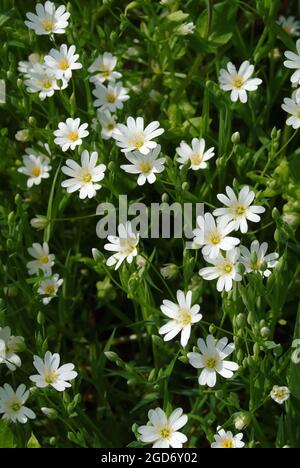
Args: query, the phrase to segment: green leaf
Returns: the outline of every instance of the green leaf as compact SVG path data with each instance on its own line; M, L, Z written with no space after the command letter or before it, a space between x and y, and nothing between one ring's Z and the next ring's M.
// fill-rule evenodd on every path
M37 439L34 434L35 433L31 433L31 435L27 443L27 448L41 448L41 447Z
M9 423L1 419L0 424L0 448L13 448L15 447L14 438L13 432L11 430L9 426Z

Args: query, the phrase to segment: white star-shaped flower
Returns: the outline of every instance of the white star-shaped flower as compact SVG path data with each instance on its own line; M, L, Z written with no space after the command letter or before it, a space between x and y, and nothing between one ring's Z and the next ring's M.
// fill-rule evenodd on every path
M221 69L219 78L220 84L221 89L225 91L231 91L231 100L235 103L238 99L243 103L247 103L247 92L255 91L262 82L262 80L258 78L250 78L253 74L254 70L254 66L248 61L244 61L240 67L238 71L230 61L227 65L227 70Z

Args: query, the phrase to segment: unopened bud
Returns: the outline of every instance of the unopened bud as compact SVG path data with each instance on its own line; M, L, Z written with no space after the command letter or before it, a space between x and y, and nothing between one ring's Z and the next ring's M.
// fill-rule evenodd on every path
M238 132L236 132L232 134L231 138L231 142L236 145L237 144L240 142L240 133Z

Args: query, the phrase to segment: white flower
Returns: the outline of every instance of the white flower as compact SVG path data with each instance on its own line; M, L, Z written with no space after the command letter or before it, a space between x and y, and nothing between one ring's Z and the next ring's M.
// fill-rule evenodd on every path
M284 61L284 66L287 68L292 69L296 69L296 70L291 77L291 82L294 83L300 83L300 39L298 39L296 43L297 54L291 51L287 51L284 53L285 57L289 60Z
M296 20L294 16L292 16L284 17L282 14L279 18L277 22L286 32L292 36L299 36L300 34L300 22Z
M156 178L155 174L163 172L164 169L165 157L157 159L161 149L161 145L158 145L146 155L136 151L126 154L126 159L132 164L120 165L121 168L128 173L135 174L139 174L137 181L138 185L144 185L146 181L151 184L155 183Z
M69 159L66 162L66 166L63 166L61 170L65 174L70 177L70 178L62 182L62 187L67 188L67 193L72 193L78 190L80 199L91 198L96 195L96 191L102 187L99 183L104 177L106 166L102 164L97 165L98 156L98 152L92 152L90 156L89 151L84 150L81 155L81 166L76 161Z
M148 154L152 148L153 149L157 146L157 142L151 141L163 133L165 129L159 128L159 122L155 121L151 122L144 130L144 120L141 116L135 119L132 117L128 117L127 120L126 125L122 124L117 124L117 128L118 132L113 132L113 138L117 141L117 145L122 148L121 151L125 153L130 152L136 150L143 154Z
M41 56L37 53L33 53L29 55L28 60L29 61L22 61L18 62L18 71L26 75L32 69L33 65L37 63L41 63Z
M27 182L27 187L31 188L34 185L39 185L43 179L49 178L49 171L53 168L49 165L50 159L46 156L42 156L44 155L37 156L33 154L23 155L23 167L18 168L18 172L22 173L28 177Z
M65 122L61 122L58 124L58 128L54 133L55 138L54 143L61 146L63 153L69 149L74 150L76 146L82 145L82 138L88 137L89 133L87 130L88 124L84 123L80 125L80 118L73 119L69 118Z
M217 429L218 433L214 435L215 441L215 442L211 444L211 448L217 449L220 448L231 448L229 449L236 448L243 448L245 444L242 440L244 434L240 433L233 435L231 431L229 431L225 432L224 429L219 428Z
M284 111L291 115L287 118L286 123L287 125L292 126L295 130L299 128L300 128L300 101L298 97L297 91L294 95L294 92L292 98L284 98L284 102L281 106ZM300 59L299 57L299 61L300 63Z
M123 87L122 82L114 83L106 85L105 87L102 83L96 84L96 86L92 93L97 98L94 102L94 106L98 107L102 110L108 110L114 113L118 109L123 109L123 102L125 102L129 99L128 90L127 88Z
M168 300L163 300L163 304L160 308L163 314L172 319L159 329L159 333L164 335L164 341L168 341L174 338L179 333L181 333L181 344L184 348L187 344L191 333L191 325L198 322L202 319L202 314L199 314L200 309L199 305L192 305L192 291L188 291L186 296L182 290L177 290L177 298L178 304L172 302Z
M216 258L220 254L220 250L226 251L230 250L240 243L239 238L228 236L228 234L234 230L235 223L231 222L229 223L225 220L220 220L217 224L214 218L210 213L205 213L204 217L200 215L197 219L198 228L193 231L194 235L193 243L197 246L202 246L202 254L212 259Z
M59 50L53 49L50 50L49 54L45 56L44 60L46 65L53 73L57 79L64 79L69 80L72 76L72 70L81 69L83 64L77 62L79 55L75 53L76 49L75 45L70 46L68 50L67 44L62 44Z
M37 35L61 34L64 33L68 25L68 20L70 16L70 12L66 12L66 8L63 4L56 9L55 4L47 0L43 6L40 2L36 4L36 14L30 13L25 13L29 21L24 21L27 27L34 30Z
M274 385L270 393L270 397L276 402L279 404L283 404L285 401L289 399L290 395L290 390L285 386L279 387L281 386Z
M96 59L88 69L88 73L98 73L90 78L90 82L97 84L105 82L106 80L111 81L117 80L122 77L121 73L114 71L117 63L117 58L107 51L103 55L99 55Z
M101 133L102 138L104 139L108 139L112 138L113 133L116 129L116 118L115 116L111 114L109 110L101 111L99 108L97 111L97 117L100 123L102 128Z
M47 97L51 97L56 90L63 89L67 85L60 87L57 82L54 72L43 65L38 63L36 63L29 69L24 82L25 83L27 92L32 93L39 93L39 97L42 101Z
M24 346L24 338L21 336L17 336L11 335L11 328L7 326L3 328L0 327L0 364L5 363L9 370L14 371L16 370L16 368L21 366L21 361L20 357L15 353L22 351Z
M233 376L233 372L239 368L238 364L232 361L225 360L226 357L233 353L235 347L233 343L228 343L228 339L225 337L217 341L212 335L207 335L206 342L200 338L197 341L197 345L201 353L193 352L188 353L187 356L191 365L197 369L203 369L200 374L198 380L200 386L207 385L213 388L216 384L217 373L227 379L231 378Z
M49 350L45 354L43 361L39 356L34 356L33 364L38 372L38 374L29 377L31 381L35 383L37 387L44 388L50 385L58 391L64 391L66 388L71 387L71 384L67 381L75 379L78 374L74 369L74 364L70 363L62 365L64 366L59 367L60 361L60 355L56 353L52 354Z
M184 23L179 26L178 27L176 30L177 34L180 35L186 35L193 34L194 30L195 30L196 26L193 22L187 22L189 23Z
M181 141L180 146L176 148L176 151L180 157L176 160L181 164L179 169L182 169L184 165L187 161L190 161L191 166L189 167L193 170L205 169L208 165L206 161L210 159L215 156L214 150L214 146L205 151L205 141L202 137L201 139L193 138L192 141L192 146L189 146L185 141Z
M219 78L220 84L221 89L225 91L231 91L231 99L234 103L239 99L243 103L247 103L247 91L255 91L262 82L262 80L258 78L250 78L254 71L254 66L248 61L244 61L241 65L238 71L234 65L230 61L227 65L227 70L221 69Z
M213 267L206 267L199 270L199 274L203 279L208 280L213 280L218 278L217 285L217 290L220 292L224 290L228 292L232 289L233 285L233 281L241 281L242 279L241 275L237 271L238 262L240 254L239 248L234 248L231 250L227 251L225 257L220 253L217 258L212 259L205 257L205 260L209 263L213 265Z
M104 245L104 249L113 252L115 252L112 256L108 258L106 264L109 266L115 265L115 270L117 270L124 261L126 259L128 263L132 263L133 258L137 255L137 247L139 240L139 236L133 233L131 224L128 220L125 225L121 224L118 227L118 232L119 236L111 236L111 235L107 237L109 243Z
M26 388L24 384L19 385L15 392L9 384L5 383L3 387L0 387L0 413L3 414L2 418L14 422L26 423L28 419L35 419L36 417L34 412L24 405L29 396L29 391L26 391Z
M38 273L40 269L46 275L52 275L52 267L54 264L55 255L49 253L49 247L47 242L44 242L43 245L36 243L32 243L32 247L28 248L28 253L36 259L27 263L28 272L30 276Z
M248 229L247 220L254 222L259 222L261 218L258 214L265 213L265 208L261 206L250 206L255 197L255 193L249 190L249 186L244 186L239 193L237 197L233 190L227 185L226 190L227 196L223 194L218 194L217 196L218 200L226 206L226 208L218 208L213 211L213 215L219 217L219 218L228 222L235 221L235 230L240 229L242 233L246 233Z
M241 254L240 261L245 267L247 273L252 272L258 272L262 275L266 277L270 276L271 272L270 268L274 268L278 262L279 253L274 252L267 255L266 254L268 247L268 243L264 242L261 245L256 239L251 243L250 252L246 247L242 246L240 248ZM262 272L261 268L264 263L267 268Z
M187 415L183 414L182 408L176 408L168 418L165 413L161 408L157 408L154 410L149 410L148 414L149 422L147 425L140 426L137 430L141 435L140 440L145 443L153 443L152 448L169 448L170 446L173 448L182 448L182 445L187 441L187 437L177 430L185 426L188 420Z
M39 294L44 296L42 300L43 304L46 305L52 300L52 298L56 297L58 289L62 284L64 279L60 279L58 274L54 274L51 278L46 278L48 279L41 280L38 290Z

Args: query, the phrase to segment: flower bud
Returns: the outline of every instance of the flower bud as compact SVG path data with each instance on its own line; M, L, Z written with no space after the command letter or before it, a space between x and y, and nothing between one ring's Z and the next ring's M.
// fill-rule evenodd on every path
M239 143L240 141L240 133L238 132L234 132L231 137L231 142L235 145Z
M46 216L41 215L37 215L36 217L31 219L30 222L30 223L32 227L38 230L44 230L47 226L49 223L49 222Z
M246 315L243 313L239 313L236 317L236 323L238 327L244 327L246 323Z
M23 142L27 142L29 139L29 130L27 129L22 129L24 130L19 130L15 135L15 139L18 141Z
M190 187L188 182L184 182L182 185L182 190L185 191L189 191Z
M106 351L105 353L104 351L104 354L107 359L112 362L116 362L119 359L117 354L114 352L110 351Z
M242 430L250 423L251 418L249 414L250 413L244 412L239 412L241 413L237 413L234 419L234 424L236 429L241 431Z
M271 332L271 330L267 327L262 327L260 331L261 336L264 338L268 338L270 336Z
M178 269L177 265L169 263L170 264L165 264L160 270L161 275L166 279L171 279L176 277L178 273Z
M58 415L57 411L55 409L46 407L41 407L41 409L42 413L48 417L50 419L56 419Z

